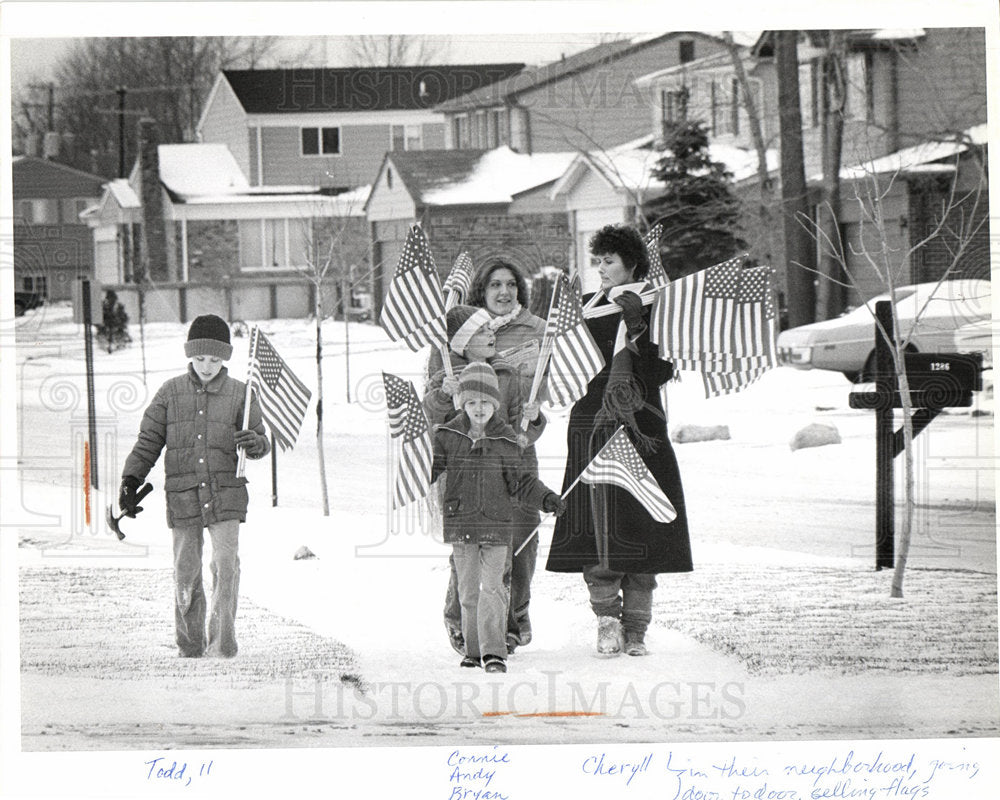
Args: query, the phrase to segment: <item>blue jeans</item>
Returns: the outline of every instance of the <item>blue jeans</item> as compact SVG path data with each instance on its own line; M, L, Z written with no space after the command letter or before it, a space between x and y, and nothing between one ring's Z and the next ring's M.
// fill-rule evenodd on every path
M177 527L172 529L173 539L175 594L175 633L180 655L186 657L198 657L204 654L215 657L231 657L236 655L235 620L238 596L239 576L238 542L239 520L228 520L209 525L208 529L212 544L212 558L210 566L212 581L211 613L208 626L208 643L206 649L206 600L202 577L202 556L204 529L200 527Z
M506 619L509 593L503 583L503 573L509 547L505 545L474 544L454 543L452 547L456 570L458 593L461 606L462 626L466 655L474 658L490 655L506 656Z
M597 616L608 616L620 619L625 630L644 634L651 620L652 596L657 584L655 574L626 573L618 572L595 565L584 568L583 575L588 587L592 609Z

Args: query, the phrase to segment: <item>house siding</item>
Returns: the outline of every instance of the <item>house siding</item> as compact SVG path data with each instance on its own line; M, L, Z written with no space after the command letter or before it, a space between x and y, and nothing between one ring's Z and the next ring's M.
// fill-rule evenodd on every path
M245 112L225 78L220 78L220 84L212 104L207 112L199 130L201 141L209 143L221 143L226 144L243 173L249 176L256 166L251 157L250 131L248 131Z
M341 155L315 156L301 156L300 127L262 127L263 185L298 184L325 187L357 187L372 181L390 145L390 125L342 125L340 137ZM316 127L322 127L323 123L317 120Z

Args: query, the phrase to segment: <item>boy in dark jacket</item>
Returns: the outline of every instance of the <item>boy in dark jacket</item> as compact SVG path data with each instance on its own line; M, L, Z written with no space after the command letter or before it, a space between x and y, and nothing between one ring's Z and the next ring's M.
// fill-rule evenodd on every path
M465 650L462 666L477 667L481 662L487 672L506 672L506 624L508 597L503 575L515 519L515 503L559 514L566 503L527 470L514 430L496 413L502 402L496 372L483 361L468 365L460 374L458 400L461 413L435 428L432 481L446 473L443 509L445 542L452 544L457 575Z
M173 536L176 640L181 657L232 657L236 655L235 621L239 579L238 539L239 523L245 521L248 503L247 478L237 475L238 448L244 449L248 458L259 459L268 453L269 446L256 397L252 395L248 429L242 429L247 385L230 377L222 363L233 355L228 324L216 315L197 316L190 327L184 353L191 360L186 373L163 383L144 413L137 442L125 462L119 500L120 511L133 517L141 508L136 507L136 491L165 448L165 489L167 501L167 521ZM212 601L206 649L206 599L202 582L203 529L207 527L212 541Z

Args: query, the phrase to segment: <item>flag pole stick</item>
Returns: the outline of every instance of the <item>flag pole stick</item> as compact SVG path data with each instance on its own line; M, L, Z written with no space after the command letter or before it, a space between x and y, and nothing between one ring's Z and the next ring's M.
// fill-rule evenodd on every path
M270 436L271 456L272 486L272 507L276 507L278 503L277 472L276 445L274 434L272 432Z
M513 555L517 556L537 533L545 519L542 519L520 546L514 551ZM586 468L585 468L561 495L561 499L565 499L581 480ZM591 461L597 458L600 454L607 446L614 434L613 434L601 449L594 457ZM620 425L618 430L616 430L615 434L624 427Z
M247 430L249 423L250 411L252 395L252 366L255 356L255 352L257 340L257 333L258 327L255 325L251 333L251 341L244 405L243 420L241 430ZM245 473L246 453L245 448L239 448L236 477L244 477Z
M542 345L539 354L528 399L529 404L535 402L545 370L551 357L555 337L552 331L552 323L551 319L557 296L560 291L561 281L557 281L553 290L548 311ZM522 415L521 424L522 431L526 431L531 423Z

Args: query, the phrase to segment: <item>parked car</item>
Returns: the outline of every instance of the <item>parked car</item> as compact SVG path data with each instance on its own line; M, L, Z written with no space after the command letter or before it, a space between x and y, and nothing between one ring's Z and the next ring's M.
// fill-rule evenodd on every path
M41 306L44 302L44 297L38 293L23 291L15 291L15 297L14 301L15 309L15 316L23 316L26 311Z
M908 337L907 350L915 352L957 352L956 330L991 321L991 283L985 280L969 279L963 280L925 283L900 287L893 294L902 335ZM792 328L780 333L777 340L778 355L780 363L801 369L822 369L842 372L850 381L869 380L874 372L874 308L877 301L894 299L887 293L871 298L867 303L837 318ZM980 328L972 328L967 335L982 334Z

